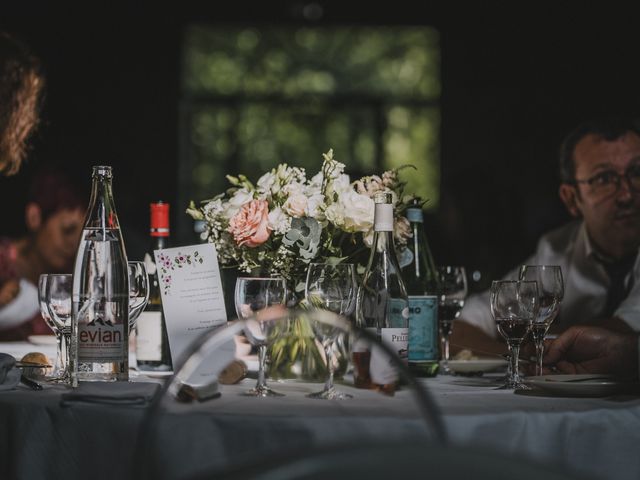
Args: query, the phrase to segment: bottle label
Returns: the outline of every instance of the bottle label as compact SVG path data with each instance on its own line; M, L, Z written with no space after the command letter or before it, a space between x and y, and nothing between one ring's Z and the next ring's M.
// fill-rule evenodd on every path
M162 312L143 311L138 318L136 322L136 357L138 361L162 361Z
M389 204L381 204L375 203L374 220L374 231L393 231L394 224L393 209L393 205Z
M396 382L399 378L396 366L393 359L384 351L379 346L373 345L371 349L370 374L373 383L381 385L387 385ZM393 350L403 363L407 361L408 335L408 328L383 328L381 331L381 342Z
M389 300L388 307L388 324L381 327L403 328L407 328L409 316L409 306L407 300L400 298L393 298Z
M128 343L125 336L124 325L122 323L114 325L102 324L82 324L78 325L78 358L80 362L120 362L127 358L128 354Z
M409 308L410 312L409 327L409 333L408 360L417 362L438 360L438 328L437 317L438 305L437 296L409 296Z

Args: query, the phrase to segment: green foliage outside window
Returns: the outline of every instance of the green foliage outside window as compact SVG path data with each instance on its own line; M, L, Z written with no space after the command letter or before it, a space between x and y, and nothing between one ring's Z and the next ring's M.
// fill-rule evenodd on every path
M282 161L317 172L322 160L322 153L333 147L337 159L347 165L347 172L355 176L405 164L414 164L419 170L407 176L410 189L429 199L428 208L437 206L439 182L439 38L437 30L427 27L329 27L319 28L269 27L251 28L194 26L185 31L182 84L183 150L188 167L181 179L181 188L188 191L188 199L201 200L223 191L227 185L224 174L246 173L253 180Z

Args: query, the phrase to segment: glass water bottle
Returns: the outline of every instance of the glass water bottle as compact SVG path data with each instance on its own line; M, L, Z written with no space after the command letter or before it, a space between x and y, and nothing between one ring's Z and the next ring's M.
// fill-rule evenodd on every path
M400 271L393 240L393 229L394 223L392 194L386 192L375 195L374 237L369 260L357 297L356 321L359 326L367 329L381 341L390 347L405 364L407 360L408 336L408 320L409 314L407 293ZM360 341L353 348L355 386L363 388L376 388L388 393L394 393L398 379L398 374L385 353L369 346Z
M94 166L93 170L91 198L74 267L72 300L73 304L75 352L77 356L77 379L87 381L128 381L128 337L129 295L127 257L115 208L112 190L112 171L110 166Z

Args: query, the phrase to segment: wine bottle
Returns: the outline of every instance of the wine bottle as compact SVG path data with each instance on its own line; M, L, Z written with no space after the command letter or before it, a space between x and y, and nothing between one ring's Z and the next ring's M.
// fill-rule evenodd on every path
M136 356L138 369L142 371L171 371L172 363L167 332L163 311L159 281L153 251L169 247L170 230L169 217L169 204L161 201L150 204L150 227L151 249L145 256L144 261L149 277L149 299L144 311L138 317L136 325Z
M437 374L439 362L438 335L438 280L436 268L427 241L423 224L423 213L419 199L415 199L406 212L406 216L410 223L412 233L412 237L407 247L410 253L411 262L402 269L402 276L407 288L410 315L409 320L408 365L414 375L424 377L431 377Z
M396 352L402 361L407 362L408 322L409 313L407 293L401 276L393 240L393 231L394 221L392 199L392 194L384 192L375 195L374 237L368 264L357 294L356 322L362 328L366 328L380 340ZM393 393L399 380L397 371L388 357L383 351L359 341L353 346L354 374L355 386L362 388L375 388L387 393Z
M77 355L77 380L96 381L128 381L129 294L127 257L112 193L112 171L110 166L93 166L91 197L77 254L73 274L72 307L73 323L71 355L74 363ZM72 367L72 382L76 383L74 369Z

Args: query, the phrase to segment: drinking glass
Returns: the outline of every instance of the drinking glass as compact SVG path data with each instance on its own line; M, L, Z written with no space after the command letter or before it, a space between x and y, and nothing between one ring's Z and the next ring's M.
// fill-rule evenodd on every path
M72 292L73 278L71 274L49 274L46 297L46 301L52 321L63 334L65 346L65 369L59 380L64 383L69 383L71 379L69 352L69 347L71 343L72 305Z
M53 370L48 380L53 381L62 379L66 368L66 351L67 345L65 345L64 337L62 331L53 320L49 310L47 299L47 289L49 281L49 274L41 274L39 278L38 287L38 299L40 308L40 312L45 322L53 332L56 338L57 350Z
M276 305L285 305L287 292L285 279L281 278L239 277L236 282L234 300L237 316L246 321L245 335L253 346L257 346L259 363L258 378L255 388L247 392L246 395L262 397L283 395L272 390L266 383L266 368L265 368L267 348L281 330L280 326L287 327L280 317L267 315L261 316L261 312L269 307Z
M148 302L149 294L149 281L145 264L140 261L128 261L129 288L129 333L135 328L136 320L144 309Z
M357 286L355 274L355 268L353 264L341 264L311 263L308 268L305 286L305 298L310 306L327 310L343 316L350 316L355 308L355 301ZM315 336L321 343L325 352L328 372L328 376L323 390L307 395L311 398L324 399L345 399L352 398L352 395L341 392L335 388L333 381L335 368L333 352L335 342L340 333L340 329L329 324L313 320L311 323Z
M500 333L506 341L509 349L511 367L509 376L505 384L498 388L502 389L527 390L530 389L520 379L518 367L518 362L520 346L523 340L529 332L530 328L538 313L538 290L536 281L494 281L491 286L490 293L490 300L491 312Z
M441 266L437 268L439 284L438 301L438 320L442 340L443 354L442 365L441 363L440 374L448 375L453 374L448 365L449 359L449 338L452 332L453 326L453 321L459 316L464 304L468 291L466 273L464 267L460 266Z
M560 304L564 294L564 288L561 267L557 265L522 265L520 271L519 280L536 281L538 286L539 304L538 314L534 320L531 331L536 350L536 375L542 375L542 361L544 353L544 338L551 324L557 315L559 310Z

